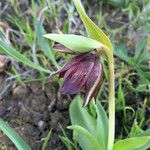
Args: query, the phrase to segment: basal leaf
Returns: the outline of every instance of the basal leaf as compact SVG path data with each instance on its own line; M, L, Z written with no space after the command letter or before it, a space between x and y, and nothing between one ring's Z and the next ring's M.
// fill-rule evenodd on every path
M114 150L133 150L140 149L138 148L145 146L143 145L147 145L147 144L150 140L150 136L147 136L143 137L134 137L123 140L121 140L115 143L113 149ZM149 146L150 148L150 145Z
M97 135L97 139L99 142L99 143L103 150L107 150L108 138L108 119L106 113L104 109L98 100L96 104L97 118L97 129L96 131Z
M85 26L87 32L89 36L90 37L102 43L108 47L109 47L111 51L113 48L111 43L109 39L101 29L88 17L84 9L80 0L73 0L79 14Z
M0 131L1 129L4 133L5 134L9 137L9 138L15 145L18 149L19 150L31 150L31 149L27 143L14 131L11 127L0 118Z
M69 126L68 129L72 129L77 132L77 135L80 136L82 135L82 138L79 139L82 141L78 141L80 145L83 150L102 150L98 142L95 137L91 134L84 128L80 126L76 125L71 125L73 126Z
M87 108L83 108L82 105L83 102L80 96L76 96L78 97L75 97L73 101L72 101L70 106L69 108L69 112L71 120L71 124L73 125L77 125L83 127L85 129L96 139L96 119L92 116ZM90 150L95 148L91 145L91 142L90 144L86 138L85 140L85 135L83 135L80 131L78 134L77 140L80 146L86 150L88 150L86 149Z
M72 125L79 125L86 129L92 134L96 136L95 130L96 128L96 119L90 115L90 114L87 109L88 108L83 108L82 105L83 102L80 96L76 96L78 97L75 97L73 101L71 103L69 108L69 112Z
M90 38L89 38L83 36L70 34L47 34L45 35L43 36L47 38L48 38L54 41L58 42L62 44L68 48L74 51L79 52L88 52L92 50L97 48L101 48L102 46L103 45L99 42Z

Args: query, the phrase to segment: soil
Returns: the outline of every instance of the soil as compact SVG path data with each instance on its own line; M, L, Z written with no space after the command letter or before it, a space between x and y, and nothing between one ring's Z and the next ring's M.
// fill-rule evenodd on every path
M45 86L43 91L42 88L41 83L37 82L33 82L29 84L23 85L25 86L18 85L14 82L8 83L5 80L5 76L2 74L0 74L0 88L1 92L0 98L1 96L0 105L0 115L4 120L8 122L11 127L21 135L26 142L30 145L33 150L40 150L43 142L49 131L52 130L52 135L47 146L47 149L57 150L61 150L65 149L64 144L60 141L59 136L62 133L59 127L60 123L64 129L70 124L68 110L70 101L69 98L61 97L59 91L57 82L53 81L49 81ZM12 142L0 131L0 149L5 149L7 145L9 150L14 150L16 149ZM8 89L4 92L6 86Z

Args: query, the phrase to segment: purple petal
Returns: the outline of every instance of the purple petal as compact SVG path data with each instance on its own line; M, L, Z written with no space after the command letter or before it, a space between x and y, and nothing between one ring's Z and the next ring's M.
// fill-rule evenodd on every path
M56 51L68 54L71 54L76 55L80 53L78 52L76 52L70 49L59 43L55 43L53 47Z
M86 83L85 90L84 101L83 106L86 106L88 103L92 98L93 96L96 100L97 95L103 80L103 71L102 66L99 59L97 59L89 77Z
M66 73L64 77L64 80L62 88L62 94L75 94L79 92L80 92L80 91L85 84L89 76L94 65L94 63L92 62L86 61L84 61L78 65L75 69L69 69Z
M77 56L76 56L73 58L61 68L58 70L52 73L50 76L51 77L57 74L59 74L61 78L64 77L65 72L71 68L76 66L90 54L86 53L83 53L85 54L81 54Z

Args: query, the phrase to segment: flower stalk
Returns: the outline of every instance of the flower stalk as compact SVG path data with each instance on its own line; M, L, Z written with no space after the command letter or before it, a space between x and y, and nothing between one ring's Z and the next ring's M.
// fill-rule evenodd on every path
M101 49L97 49L97 52L98 50L99 54L104 53L107 57L108 62L109 78L109 101L108 99L109 105L109 128L108 143L108 148L106 149L111 150L113 149L114 140L115 136L115 94L114 79L114 64L113 53L109 48L104 45L103 46Z

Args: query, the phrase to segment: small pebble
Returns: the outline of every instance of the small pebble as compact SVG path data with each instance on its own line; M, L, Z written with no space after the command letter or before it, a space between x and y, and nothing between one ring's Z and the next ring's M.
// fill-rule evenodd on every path
M28 91L29 90L25 87L27 86L23 86L19 85L18 86L14 88L13 92L13 96L18 97L25 97L27 95Z
M38 126L39 130L43 131L45 127L45 122L41 120L38 122Z

